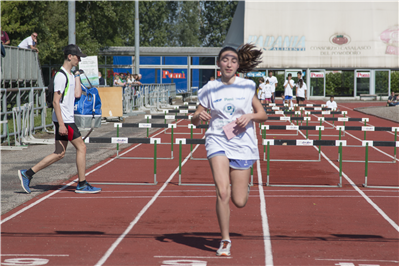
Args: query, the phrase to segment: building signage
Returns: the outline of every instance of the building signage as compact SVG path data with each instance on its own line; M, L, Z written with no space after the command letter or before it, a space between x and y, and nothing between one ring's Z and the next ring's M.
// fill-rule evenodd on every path
M357 78L370 78L370 72L357 72L356 75Z
M163 70L163 74L162 77L163 79L167 78L174 79L186 79L186 77L184 71L181 73L172 73L167 70Z
M311 72L310 75L311 78L324 78L324 72Z
M335 35L337 34L335 34L330 37L330 43L338 45L341 45L350 43L350 39L351 40L349 36L342 34Z
M266 75L266 72L249 72L248 74L247 72L247 77L262 77Z
M263 48L263 50L278 51L305 51L306 49L305 40L305 36L285 36L287 35L272 36L268 35L264 36L249 35L247 43L253 43L257 46Z

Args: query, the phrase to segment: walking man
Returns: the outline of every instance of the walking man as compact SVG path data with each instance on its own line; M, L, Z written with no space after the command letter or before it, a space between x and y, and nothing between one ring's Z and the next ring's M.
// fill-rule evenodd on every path
M85 179L86 157L86 146L81 136L79 131L74 122L74 104L75 98L80 98L82 93L79 70L74 74L70 73L72 68L78 66L81 57L86 57L77 45L71 44L64 48L64 62L62 68L56 75L54 81L54 87L53 110L52 119L56 128L55 133L55 151L43 159L37 164L28 170L18 170L18 176L21 182L22 187L26 193L31 193L29 186L34 174L43 169L60 160L64 157L69 140L76 149L76 163L78 172L79 182L75 191L77 193L97 193L101 191L101 188L92 187Z

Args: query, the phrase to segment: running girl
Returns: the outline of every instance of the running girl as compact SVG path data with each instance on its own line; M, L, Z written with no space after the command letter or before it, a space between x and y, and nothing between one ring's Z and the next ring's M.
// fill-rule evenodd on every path
M284 86L284 96L285 103L286 103L290 104L287 106L291 107L293 106L292 102L293 94L293 90L292 90L294 86L295 85L293 80L291 79L292 75L293 74L289 73L285 82L283 86Z
M203 88L198 96L200 104L192 118L192 123L197 126L201 121L210 121L209 128L206 133L206 143L207 157L209 161L215 185L217 198L216 205L216 211L221 232L222 240L216 255L221 256L230 256L231 242L229 232L229 224L230 212L229 203L230 197L237 208L245 207L248 199L249 189L250 168L259 157L258 149L255 137L254 122L263 122L268 118L256 95L256 86L253 81L234 76L237 71L242 73L249 72L260 63L261 51L255 50L253 45L245 44L237 50L231 47L225 47L218 53L217 64L221 72L221 78L207 83ZM228 140L222 126L234 121L237 129L242 129L241 133ZM210 115L205 111L210 108Z

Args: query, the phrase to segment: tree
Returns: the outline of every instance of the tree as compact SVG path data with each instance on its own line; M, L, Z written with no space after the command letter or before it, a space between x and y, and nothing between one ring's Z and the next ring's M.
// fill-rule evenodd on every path
M238 2L239 1L227 1L202 1L201 17L200 34L202 42L202 46L209 47L218 47L222 46L232 21Z

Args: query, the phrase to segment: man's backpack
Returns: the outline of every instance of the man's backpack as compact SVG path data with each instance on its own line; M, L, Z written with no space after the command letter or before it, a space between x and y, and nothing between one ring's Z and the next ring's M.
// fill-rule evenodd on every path
M60 69L61 70L57 71L55 75L51 78L50 83L48 86L48 89L46 95L46 100L47 108L53 108L54 89L54 81L56 76L59 72L65 75L66 79L65 88L64 87L64 92L62 93L61 102L62 103L64 96L65 89L68 83L68 79L67 75L64 70Z

